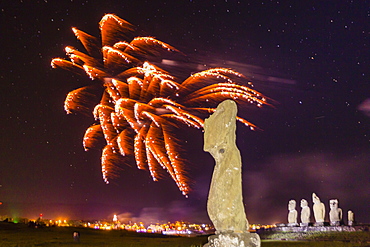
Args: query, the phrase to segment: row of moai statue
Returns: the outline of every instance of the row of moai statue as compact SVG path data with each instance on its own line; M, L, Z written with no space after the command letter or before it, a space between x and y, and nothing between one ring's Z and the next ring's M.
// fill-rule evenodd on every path
M309 226L311 222L310 220L311 212L310 208L309 208L307 200L302 199L300 203L301 211L301 222L299 225L297 221L298 215L296 208L296 200L290 200L288 204L288 211L289 209L288 218L288 226ZM315 221L314 226L324 226L325 216L325 205L321 202L319 197L314 193L312 195L313 205L313 209ZM330 209L329 216L331 226L337 226L341 225L342 221L342 210L343 209L339 208L339 203L337 199L330 199L329 202ZM348 225L353 227L354 223L354 214L350 209L348 212Z

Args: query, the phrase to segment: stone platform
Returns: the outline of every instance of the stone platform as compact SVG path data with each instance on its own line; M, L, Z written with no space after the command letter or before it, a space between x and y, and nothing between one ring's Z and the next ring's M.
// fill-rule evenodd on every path
M271 228L267 231L287 232L337 232L348 232L363 231L366 229L362 226L299 226L295 227L287 226L280 226L272 228Z
M250 232L242 233L226 232L224 233L217 233L219 234L209 236L208 241L209 242L202 247L260 247L261 243L259 235L255 233L248 233Z

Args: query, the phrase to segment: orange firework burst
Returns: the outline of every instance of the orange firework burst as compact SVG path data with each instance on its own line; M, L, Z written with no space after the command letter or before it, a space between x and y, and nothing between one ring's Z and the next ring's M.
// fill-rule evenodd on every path
M166 170L185 196L189 191L188 179L184 170L183 161L179 158L178 141L175 137L175 128L186 126L203 129L204 118L214 111L217 104L226 99L231 99L237 102L247 102L255 104L259 107L266 103L265 97L251 88L251 82L246 86L242 84L245 79L243 75L230 69L222 68L215 68L196 73L180 83L167 72L150 63L164 52L178 52L175 48L151 37L134 37L131 42L125 42L133 32L132 25L116 16L108 13L100 20L101 42L96 38L73 27L74 32L88 53L83 53L69 46L65 49L70 61L59 58L52 59L52 66L70 70L79 74L86 74L94 81L91 85L74 90L69 93L65 101L65 110L69 113L81 112L85 114L91 114L91 105L95 105L93 112L96 123L87 129L84 138L83 143L85 150L96 148L102 148L102 174L105 182L109 184L109 179L117 175L118 164L130 157L134 157L138 168L148 170L154 181L158 180L161 176L161 171ZM237 120L253 129L255 126L243 118L237 116ZM99 103L95 101L100 94L101 98Z

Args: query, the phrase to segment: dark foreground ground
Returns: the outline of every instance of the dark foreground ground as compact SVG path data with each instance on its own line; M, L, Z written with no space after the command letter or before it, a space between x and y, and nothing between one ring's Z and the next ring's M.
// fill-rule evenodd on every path
M147 234L115 230L108 231L104 230L97 230L85 228L62 227L38 228L30 228L22 224L4 223L0 223L0 247L23 247L46 246L117 246L134 247L141 246L182 247L200 247L207 242L207 236L193 237L174 237L157 234ZM296 237L289 234L289 240L276 240L279 239L284 239L284 235L266 236L261 236L266 239L262 241L262 247L277 247L306 246L329 247L370 246L370 232L356 232L348 233L342 232L340 233L330 233L311 235L309 239L302 239L301 235L296 238L301 240L291 240ZM74 231L80 232L80 241L75 243L73 236Z

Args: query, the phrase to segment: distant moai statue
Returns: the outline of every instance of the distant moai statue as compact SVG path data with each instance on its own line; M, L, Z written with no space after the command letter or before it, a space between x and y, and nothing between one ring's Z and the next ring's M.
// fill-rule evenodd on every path
M296 201L294 200L290 200L288 204L288 208L289 212L288 213L288 226L298 226L297 220L298 214L297 210L296 209Z
M309 207L308 208L308 204L307 200L303 199L302 199L300 203L301 209L302 207L301 214L301 221L300 226L308 226L310 222L310 217L311 211Z
M322 226L324 225L325 215L325 207L324 203L321 202L319 197L314 193L312 195L313 204L314 202L313 209L315 220L315 226Z
M353 211L349 210L348 213L348 225L350 226L354 226L355 222L354 218L354 214Z
M231 100L226 100L219 104L215 111L204 123L204 150L210 153L215 160L215 165L212 178L208 197L207 206L208 214L216 230L216 235L211 235L208 239L209 242L204 246L213 247L235 247L240 246L249 247L260 247L261 243L258 234L254 233L249 233L249 226L244 209L242 193L242 164L239 150L236 145L236 121L237 107L235 102Z
M339 226L342 220L342 209L338 207L340 205L338 205L339 203L337 199L331 199L330 201L329 199L330 210L329 215L330 221L330 225L333 226Z

